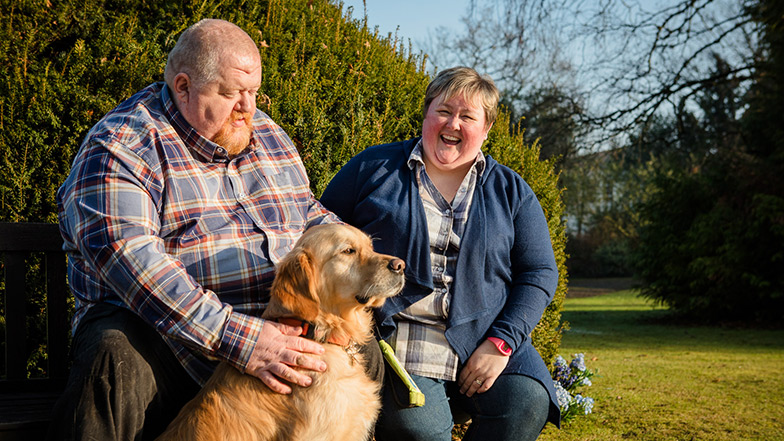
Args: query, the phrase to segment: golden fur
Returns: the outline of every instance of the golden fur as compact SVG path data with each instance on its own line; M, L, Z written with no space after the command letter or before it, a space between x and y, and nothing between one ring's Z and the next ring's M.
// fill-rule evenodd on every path
M255 377L243 373L223 362L197 396L186 405L159 440L238 441L277 441L318 440L351 441L368 439L380 407L378 392L379 386L366 375L359 355L350 356L344 348L335 344L325 343L322 358L328 366L324 373L302 370L313 378L312 386L304 387L292 386L293 392L289 395L276 394ZM280 264L272 288L270 303L263 316L266 320L293 317L315 324L315 341L348 340L362 344L370 342L372 337L372 318L368 307L380 307L387 298L400 292L404 284L403 263L400 259L373 252L370 238L361 231L349 226L333 224L309 228Z

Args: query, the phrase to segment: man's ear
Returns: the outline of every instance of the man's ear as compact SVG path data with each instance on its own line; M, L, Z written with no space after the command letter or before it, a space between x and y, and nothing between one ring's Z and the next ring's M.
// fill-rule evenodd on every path
M189 96L192 89L192 83L188 74L181 72L174 77L172 83L173 89L173 93L176 98L177 102L187 104L189 100Z

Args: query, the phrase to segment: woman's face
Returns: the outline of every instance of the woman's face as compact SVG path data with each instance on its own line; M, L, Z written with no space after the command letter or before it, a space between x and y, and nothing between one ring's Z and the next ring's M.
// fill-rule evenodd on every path
M425 162L429 172L452 173L464 175L474 162L492 125L486 125L485 111L477 97L467 99L461 95L456 95L445 102L441 96L434 99L429 105L423 123L423 142ZM436 168L431 172L430 167Z

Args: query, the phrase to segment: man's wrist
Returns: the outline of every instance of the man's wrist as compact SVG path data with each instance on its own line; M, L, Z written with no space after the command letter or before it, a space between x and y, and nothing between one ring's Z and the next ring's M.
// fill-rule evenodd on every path
M228 321L224 327L219 346L216 352L212 356L226 361L230 364L235 366L242 372L244 372L252 358L253 352L256 346L256 342L261 338L261 331L264 325L265 320L261 318L235 312L230 315Z

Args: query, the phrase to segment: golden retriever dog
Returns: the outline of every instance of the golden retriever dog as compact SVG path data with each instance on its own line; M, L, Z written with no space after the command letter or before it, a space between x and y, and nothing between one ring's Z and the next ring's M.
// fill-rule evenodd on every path
M369 308L381 306L387 298L400 293L404 283L404 262L398 258L374 252L370 238L358 229L344 225L331 224L309 228L279 265L271 290L271 300L263 315L264 319L307 324L313 339L324 344L325 350L322 358L328 367L324 373L302 370L314 379L309 387L294 386L290 395L277 394L255 377L243 374L226 363L222 363L197 396L187 404L158 440L239 441L266 441L329 440L340 441L367 440L380 409L379 386L366 375L357 345L369 343L372 338L372 316Z

